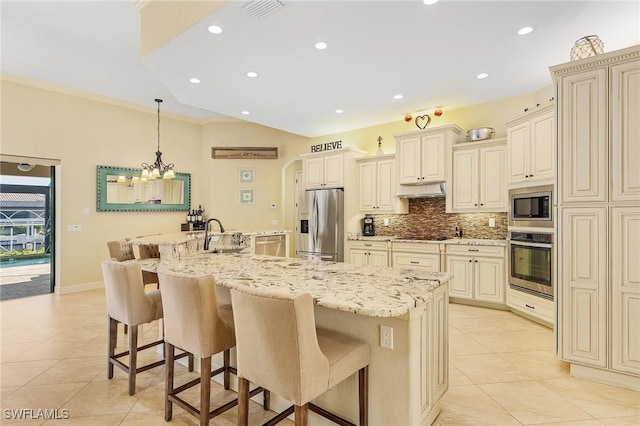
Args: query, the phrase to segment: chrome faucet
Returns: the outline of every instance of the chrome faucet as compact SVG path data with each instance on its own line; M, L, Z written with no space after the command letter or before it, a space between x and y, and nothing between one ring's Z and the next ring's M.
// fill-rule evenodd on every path
M211 218L207 220L205 227L205 238L203 250L208 251L209 247L210 239L213 237L208 235L209 231L209 224L212 220L218 223L220 228L220 232L224 234L225 230L223 226L219 220L215 218Z

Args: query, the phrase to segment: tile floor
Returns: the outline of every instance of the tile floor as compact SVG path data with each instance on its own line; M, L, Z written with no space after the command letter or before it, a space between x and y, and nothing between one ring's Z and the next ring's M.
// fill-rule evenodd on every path
M128 396L126 375L117 368L114 380L106 380L106 327L104 294L102 289L60 296L51 294L0 302L0 424L125 425L165 425L163 407L163 367L148 371L138 376L137 393L133 396ZM568 374L568 367L553 357L553 334L551 330L508 312L451 304L450 388L443 400L442 411L435 425L640 425L640 393L572 378ZM48 420L40 419L19 421L8 418L13 408L57 409L61 418L67 409L71 419ZM171 425L195 425L197 420L176 407ZM233 409L211 421L211 425L234 425L237 411ZM252 404L252 424L261 424L268 416L258 404ZM157 324L143 327L141 334L144 340L153 341L158 335ZM213 401L234 395L214 384ZM185 381L194 375L181 366L176 366L177 372ZM152 352L140 357L142 362L158 356ZM126 344L122 337L118 344Z

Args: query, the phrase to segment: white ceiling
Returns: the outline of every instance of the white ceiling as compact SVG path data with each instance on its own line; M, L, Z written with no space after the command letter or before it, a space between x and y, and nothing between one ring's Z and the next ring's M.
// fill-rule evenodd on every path
M551 84L548 66L569 61L569 50L580 36L599 34L608 52L640 42L640 1L465 1L443 0L431 7L419 0L393 1L317 1L283 0L286 6L261 19L249 15L240 7L244 1L233 1L143 59L139 55L139 12L132 1L2 1L0 10L2 30L0 69L7 72L154 108L156 96L165 99L162 109L198 118L229 116L312 137L399 120L407 113L432 112L434 108L451 109L534 92ZM517 29L528 24L536 29L528 36L516 36ZM215 37L206 30L211 23L223 27L223 33ZM316 41L326 41L330 46L321 52L313 47ZM258 71L259 78L246 78L246 71ZM484 71L490 76L480 81L474 77ZM187 80L197 76L202 82L195 86ZM398 93L405 95L400 101L392 98Z

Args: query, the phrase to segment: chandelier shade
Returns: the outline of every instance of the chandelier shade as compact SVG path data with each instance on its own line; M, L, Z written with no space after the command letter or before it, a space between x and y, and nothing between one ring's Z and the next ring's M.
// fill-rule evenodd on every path
M155 162L151 164L145 163L141 164L142 169L141 180L153 180L158 178L167 179L171 179L175 178L175 172L173 171L174 163L165 164L162 160L162 153L160 150L160 104L164 101L161 99L155 99L157 106L157 150L155 154L156 156Z

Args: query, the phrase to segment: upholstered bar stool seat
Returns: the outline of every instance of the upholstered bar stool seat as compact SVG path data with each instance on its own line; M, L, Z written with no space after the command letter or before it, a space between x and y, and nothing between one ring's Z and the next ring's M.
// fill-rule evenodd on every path
M135 394L136 374L164 364L164 359L139 367L137 365L137 355L139 351L162 344L164 340L158 340L138 347L138 326L147 323L163 318L163 313L160 290L145 292L142 282L142 273L140 265L135 260L121 261L109 259L101 261L106 295L108 316L108 378L113 379L114 366L119 367L128 374L129 382L129 395ZM117 325L118 321L129 327L128 350L116 354L117 336ZM129 365L124 364L119 358L129 355Z
M237 343L237 366L239 382L239 414L238 425L248 426L248 381L268 389L294 404L274 418L269 424L274 424L295 411L295 425L307 425L309 409L341 425L352 425L352 423L310 402L357 371L359 379L359 425L368 425L368 383L369 345L338 333L320 329L316 329L313 300L309 294L291 295L246 287L239 287L231 291Z
M172 273L158 273L163 294L162 300L164 312L165 338L165 357L167 361L165 395L165 420L170 422L174 403L199 419L201 425L207 425L210 419L237 405L238 400L234 399L210 411L211 377L224 372L224 389L230 389L230 373L236 373L236 369L230 366L230 349L235 346L235 336L232 310L230 306L218 306L215 280L210 276L195 277ZM173 362L175 346L199 356L201 365L201 373L199 378L175 388ZM195 407L179 396L181 392L200 383L200 409ZM223 366L212 372L212 356L223 352ZM265 393L265 409L268 409L268 393ZM259 393L263 389L255 389L251 395Z

